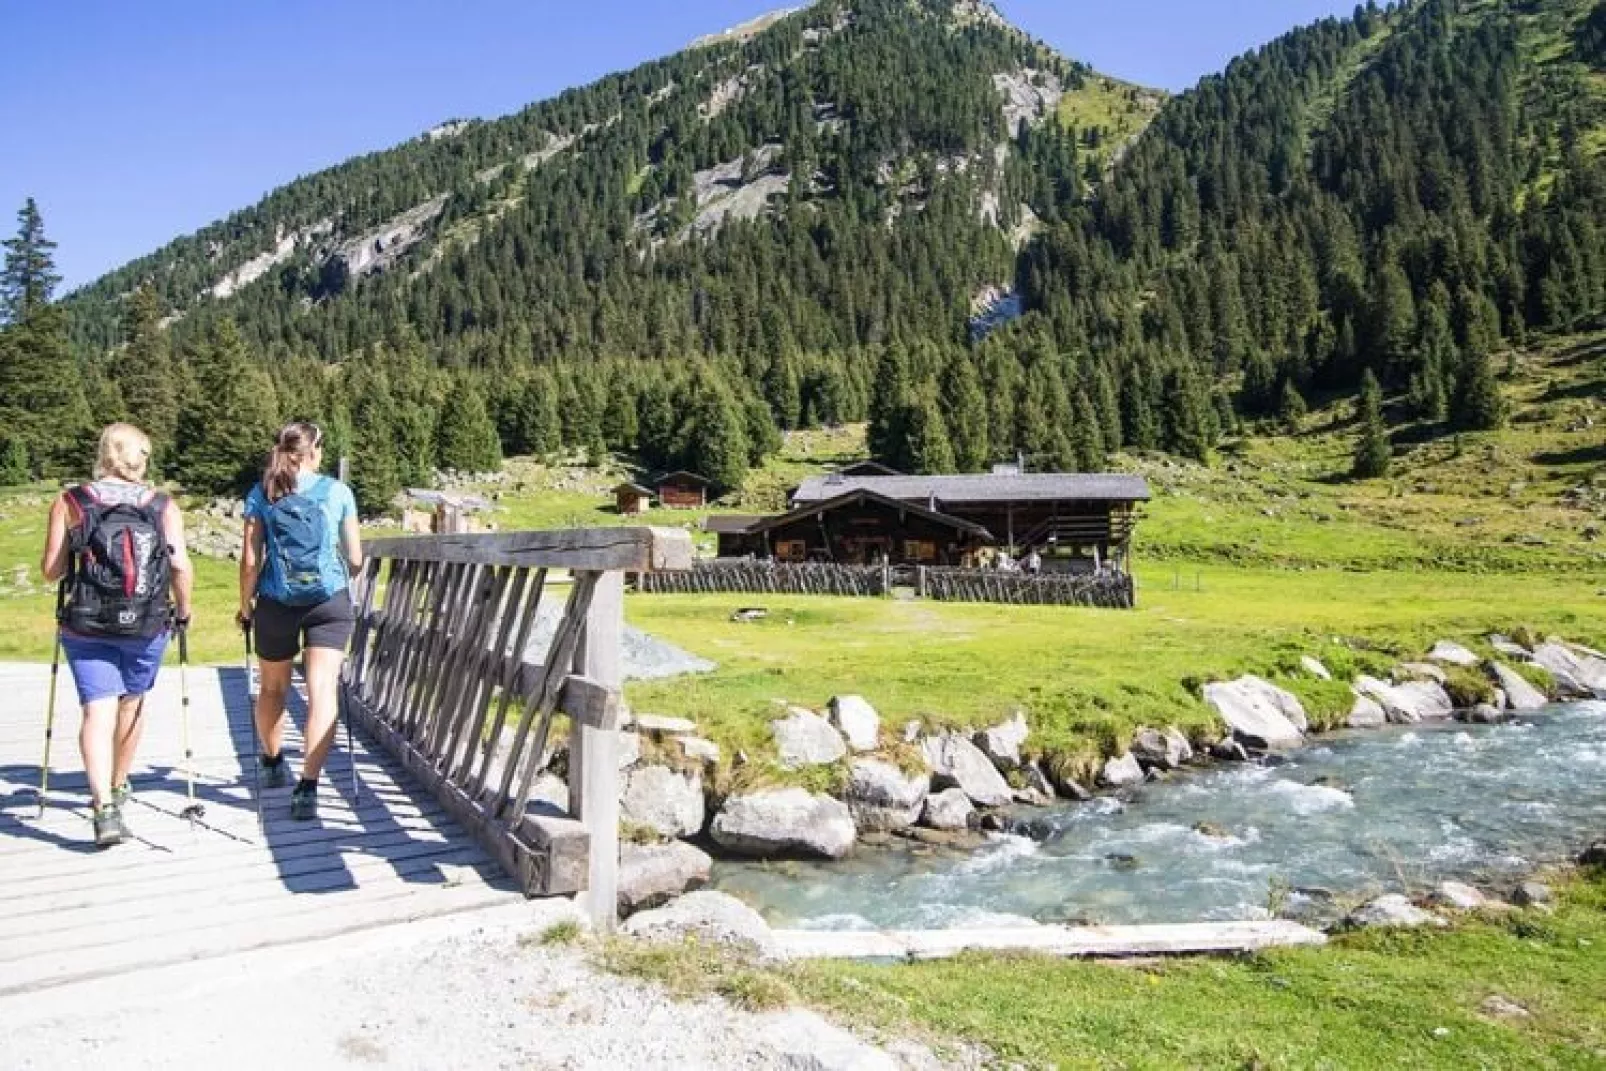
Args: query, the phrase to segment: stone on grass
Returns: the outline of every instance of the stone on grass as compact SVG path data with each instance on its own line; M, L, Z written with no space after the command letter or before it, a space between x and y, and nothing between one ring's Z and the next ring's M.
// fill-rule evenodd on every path
M721 757L721 751L718 745L701 737L686 736L677 738L684 754L687 759L709 765L717 765Z
M1146 779L1146 775L1140 763L1132 753L1128 752L1124 755L1107 760L1102 769L1099 778L1100 785L1112 788L1122 788L1140 784Z
M845 795L845 801L859 832L892 832L912 826L920 818L931 780L927 774L907 774L896 766L882 760L861 758L853 761L851 779Z
M976 805L987 807L1003 807L1013 802L1013 791L990 759L968 739L959 733L945 732L939 736L926 738L921 745L934 774L933 786L939 789L953 787L961 788Z
M802 708L791 707L788 717L770 722L782 767L791 769L835 763L847 754L847 746L839 732L818 715Z
M1399 894L1390 894L1375 899L1353 911L1346 920L1350 926L1358 928L1386 927L1407 928L1429 925L1446 926L1445 920L1412 904L1408 898Z
M621 816L634 824L652 829L666 838L693 837L701 832L706 818L702 778L700 773L683 774L664 766L652 765L632 770L625 776L621 798Z
M1310 675L1320 680L1327 681L1333 680L1331 674L1324 664L1313 656L1305 655L1300 658L1301 667Z
M671 841L663 844L642 845L626 842L621 845L621 857L618 881L618 904L621 917L659 906L689 890L703 886L708 882L711 869L711 858L699 849L682 841Z
M1142 728L1135 733L1130 752L1145 769L1176 770L1193 758L1193 751L1186 738L1176 728L1169 728L1164 731Z
M1445 907L1463 911L1473 911L1482 909L1488 905L1488 898L1476 888L1460 882L1444 881L1436 888L1432 898L1434 902Z
M1488 638L1491 646L1497 653L1526 662L1532 660L1532 653L1526 648L1499 634L1491 634Z
M669 736L693 734L698 730L696 723L687 719L653 714L635 714L632 719L631 723L637 731L654 736Z
M1214 708L1241 742L1260 751L1301 746L1308 723L1302 706L1292 694L1258 677L1246 676L1234 681L1208 684L1203 688L1204 700Z
M1483 1001L1479 1007L1480 1013L1490 1018L1503 1019L1523 1019L1530 1018L1531 1014L1526 1008L1504 996L1497 994L1492 994Z
M1371 697L1357 693L1346 723L1350 729L1372 729L1381 728L1387 724L1388 720L1386 712L1380 704Z
M1590 699L1599 694L1606 695L1606 661L1557 642L1547 642L1535 648L1533 658L1538 665L1550 671L1556 682L1557 688L1568 698Z
M1519 713L1532 713L1542 709L1549 703L1544 694L1513 669L1499 662L1491 662L1492 671L1506 697L1506 708Z
M711 834L714 841L732 853L758 857L809 855L835 859L845 857L850 851L858 833L847 804L827 796L813 794L801 788L789 788L729 797L712 823Z
M1021 749L1030 732L1024 713L1017 712L1011 719L1003 723L978 732L973 736L973 743L1002 771L1006 772L1018 769L1022 760Z
M879 745L880 718L870 703L861 696L847 695L833 698L829 705L830 722L839 730L851 749L856 752L873 752Z
M1354 683L1355 690L1378 703L1384 710L1389 722L1395 724L1415 724L1425 720L1443 719L1452 716L1454 703L1441 685L1430 681L1416 681L1394 685L1363 675Z
M976 813L969 797L960 789L954 788L929 795L924 802L921 824L932 829L947 831L962 831L971 828L976 822Z
M1510 901L1520 907L1528 907L1550 903L1552 899L1552 891L1548 886L1538 882L1529 881L1519 884L1513 892Z
M1477 666L1481 660L1476 654L1460 644L1447 640L1440 640L1427 655L1429 661L1469 668Z
M623 924L622 931L627 935L654 942L679 943L690 937L707 942L730 945L768 954L773 940L770 927L757 912L728 894L704 890L687 894L662 907L636 914Z
M1428 681L1442 685L1447 684L1448 676L1440 666L1424 662L1408 662L1396 666L1392 674L1397 684L1403 684L1411 682Z

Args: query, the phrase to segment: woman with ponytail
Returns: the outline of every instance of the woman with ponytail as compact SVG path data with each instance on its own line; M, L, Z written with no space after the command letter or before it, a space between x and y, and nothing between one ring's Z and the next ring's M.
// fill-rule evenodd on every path
M316 818L318 781L333 740L338 713L338 679L355 621L348 580L361 569L363 560L354 497L348 486L319 472L323 459L323 431L314 424L296 421L280 430L260 484L247 497L240 575L240 625L254 632L261 677L255 715L264 788L282 788L291 782L291 772L282 750L284 716L294 660L303 651L309 710L302 770L290 799L291 817L302 821Z

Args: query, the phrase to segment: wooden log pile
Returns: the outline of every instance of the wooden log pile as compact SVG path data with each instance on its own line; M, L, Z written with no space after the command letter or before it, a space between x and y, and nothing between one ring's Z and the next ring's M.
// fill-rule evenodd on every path
M782 563L755 561L751 562L702 562L684 571L649 573L639 577L638 590L648 593L673 594L705 594L738 593L789 595L822 595L860 597L882 596L888 592L888 572L880 567L862 567L820 563Z

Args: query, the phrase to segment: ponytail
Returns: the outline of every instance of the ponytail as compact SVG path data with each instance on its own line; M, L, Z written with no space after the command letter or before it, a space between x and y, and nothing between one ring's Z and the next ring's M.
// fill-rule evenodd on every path
M269 502L273 503L294 493L302 465L310 458L314 450L322 446L323 432L317 425L307 422L295 422L285 426L278 434L263 475L263 490Z

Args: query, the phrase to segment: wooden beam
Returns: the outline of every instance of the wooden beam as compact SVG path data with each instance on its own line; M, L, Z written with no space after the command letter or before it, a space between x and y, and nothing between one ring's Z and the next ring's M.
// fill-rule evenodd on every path
M590 837L589 879L587 883L586 909L597 932L610 933L617 923L619 791L617 711L611 717L605 713L595 725L577 719L570 741L570 813L583 822ZM623 575L615 572L598 575L580 646L575 658L576 668L595 687L618 694L622 679L620 642L623 625Z
M682 530L646 527L447 535L379 539L365 544L365 550L372 556L403 561L539 567L594 571L650 572L691 568L692 544L690 534Z

